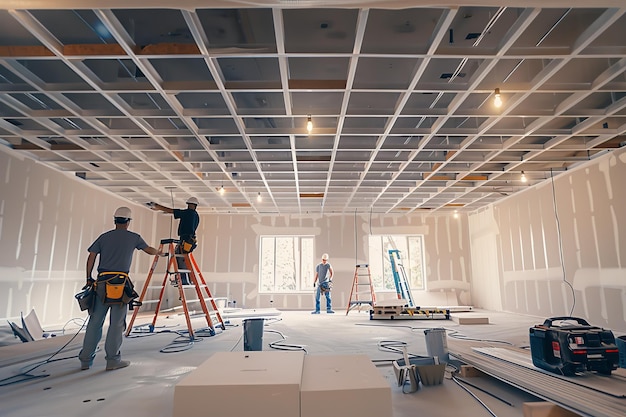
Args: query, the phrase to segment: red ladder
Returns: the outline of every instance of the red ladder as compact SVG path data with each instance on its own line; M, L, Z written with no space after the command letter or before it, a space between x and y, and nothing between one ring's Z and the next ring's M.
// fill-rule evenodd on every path
M160 286L150 286L153 274L158 263L160 256L155 255L150 269L139 298L140 305L135 308L125 334L127 336L131 333L135 319L143 305L157 303L150 328L153 332L158 317L166 287L170 281L167 276L173 275L182 305L190 338L194 340L194 332L192 327L188 304L198 302L202 309L208 326L215 335L215 327L211 315L214 315L222 330L225 330L225 326L214 299L198 266L192 253L182 254L175 253L175 245L179 242L174 239L164 239L160 241L159 252L165 254L161 256L169 258L167 268ZM159 289L159 298L152 300L144 300L148 289ZM188 299L184 291L194 289L197 299ZM189 274L191 284L183 285L181 274ZM179 269L178 262L179 257L184 259L185 269ZM168 251L162 252L165 244ZM211 311L206 303L208 299ZM204 289L206 297L202 294Z
M370 271L369 264L357 264L355 268L354 276L348 304L346 312L346 316L353 309L365 304L369 304L369 310L372 310L376 301L375 293ZM369 295L365 298L360 298L360 295Z

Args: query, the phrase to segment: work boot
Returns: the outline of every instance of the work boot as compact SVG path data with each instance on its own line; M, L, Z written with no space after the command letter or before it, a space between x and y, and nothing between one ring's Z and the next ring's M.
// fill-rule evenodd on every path
M113 362L107 362L106 369L106 371L109 371L118 369L126 367L130 365L130 361L119 360L121 361Z

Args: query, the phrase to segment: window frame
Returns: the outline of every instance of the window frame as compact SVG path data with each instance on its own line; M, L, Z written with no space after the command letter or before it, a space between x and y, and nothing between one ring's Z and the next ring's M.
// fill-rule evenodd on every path
M309 293L314 290L313 281L315 273L315 236L311 235L259 235L259 257L258 290L260 294L278 294L301 293ZM296 239L291 244L291 259L287 260L287 269L284 268L284 262L281 269L280 259L276 258L286 254L277 248L280 243L280 239ZM293 278L293 288L289 288L281 289L280 286L289 285L288 279L278 280L276 276L284 272L296 274ZM265 282L268 278L266 274L266 267L272 267L271 275L272 285L270 286ZM268 260L266 257L267 250L271 251L272 259ZM271 250L267 248L268 240L272 242Z
M368 256L370 260L370 272L375 293L395 293L396 289L390 262L388 250L397 248L400 253L400 257L406 273L409 285L412 291L426 291L426 276L425 259L424 234L379 234L377 235L370 235L368 241ZM418 248L414 247L415 243L411 244L411 240L418 242ZM385 239L389 240L390 237L393 243L385 243ZM416 271L420 276L416 277L413 275ZM381 255L377 261L376 257L377 253ZM398 241L403 238L403 242ZM417 255L418 260L414 259ZM375 243L373 240L379 240Z

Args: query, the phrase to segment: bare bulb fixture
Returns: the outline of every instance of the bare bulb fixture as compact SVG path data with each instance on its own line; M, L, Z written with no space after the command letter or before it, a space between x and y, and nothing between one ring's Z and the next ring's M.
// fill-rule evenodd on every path
M257 197L257 202L262 202L262 197L260 192L258 192Z
M308 115L307 118L307 122L306 126L307 132L310 134L312 132L313 128L312 118L311 115Z
M495 88L494 95L494 105L496 108L500 108L502 105L502 100L499 88Z
M219 190L220 195L224 195L225 191L224 187L222 186L224 185L222 185Z
M521 175L520 179L521 181L521 182L525 183L527 182L527 178L522 170Z
M453 217L456 218L460 217L459 216L457 209L456 211L455 209Z

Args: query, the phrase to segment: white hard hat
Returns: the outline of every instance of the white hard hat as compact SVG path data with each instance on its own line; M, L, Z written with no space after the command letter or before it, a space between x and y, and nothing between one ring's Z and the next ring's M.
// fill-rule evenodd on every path
M197 198L193 197L189 197L191 198L187 199L186 204L191 204L198 205L198 201Z
M329 257L327 253L325 253L322 255L322 259L324 260L328 260L328 256Z
M122 206L122 207L117 208L114 214L115 219L116 218L121 218L132 219L132 213L130 208Z

